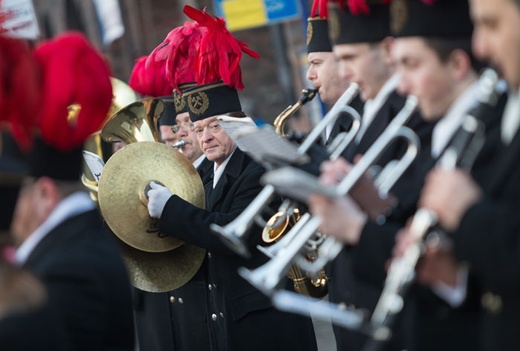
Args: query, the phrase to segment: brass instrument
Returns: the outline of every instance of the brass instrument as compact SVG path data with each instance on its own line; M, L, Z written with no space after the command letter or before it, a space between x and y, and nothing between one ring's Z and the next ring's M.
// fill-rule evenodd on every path
M308 241L317 231L321 223L321 218L305 214L300 221L306 222L301 226L296 225L279 241L276 255L267 263L253 271L243 267L239 269L239 274L257 288L267 294L273 294L283 277L291 266L295 263L307 272L318 272L323 268L325 263L334 258L339 252L343 245L328 236L319 248L317 260L310 262L301 256L302 250ZM301 177L310 185L315 184L318 190L320 186L331 196L345 196L367 170L381 155L385 151L389 144L397 138L403 138L408 139L408 149L400 162L402 166L394 166L400 169L401 175L418 153L419 144L418 137L409 129L403 126L411 116L417 105L417 98L409 97L404 107L356 165L351 170L347 176L336 186L331 189L322 186L318 183L316 178L296 169L284 168L268 172L261 178L263 182L277 187L278 192L287 195L283 190L292 188L295 177Z
M277 213L268 220L262 232L262 238L264 242L270 244L278 240L301 219L300 213L296 206L295 202L286 200ZM328 292L328 277L323 269L316 273L310 272L303 272L297 265L292 265L290 271L287 275L293 282L295 291L303 295L318 298L323 298ZM296 111L306 102L313 98L318 90L310 91L304 90L302 96L296 104L287 108L275 119L274 124L276 133L282 136L286 136L284 126L289 117ZM337 141L332 144L333 149L329 150L333 158L338 157L344 149L354 139L355 135L359 129L359 124L354 123L350 133L351 137L343 138L346 142ZM312 250L307 250L303 256L307 260L311 262L316 259L316 251L314 247ZM259 249L265 253L268 250L262 250L259 246Z
M112 103L107 114L107 120L119 110L138 99L137 93L128 85L122 81L113 77L110 78L112 84L113 96ZM112 146L101 139L100 130L90 136L85 142L84 150L92 153L100 158L104 163L109 159L112 154ZM81 180L83 184L89 191L91 197L97 204L97 187L99 179L99 175L93 174L88 164L85 161L83 168L83 173L81 177ZM81 108L78 104L69 106L69 118L75 118Z
M389 267L383 290L373 313L370 321L374 328L388 328L392 322L394 316L401 311L404 304L404 295L408 286L413 279L416 266L422 252L422 246L423 240L437 222L437 215L432 211L425 208L419 208L413 217L410 228L413 241L401 257L394 259ZM482 74L478 82L478 90L477 97L479 104L475 110L465 116L461 127L438 161L439 165L446 169L453 169L459 167L470 170L485 140L485 119L498 101L499 91L497 90L498 76L493 70L487 69Z
M220 235L220 238L232 249L236 252L245 257L249 257L249 252L244 242L249 230L267 204L271 201L275 193L274 187L270 185L266 185L256 197L239 216L225 226L221 226L214 224L210 225L211 230ZM358 92L359 88L356 83L352 83L350 87L346 90L327 114L309 134L303 142L298 148L298 153L303 156L318 139L327 126L333 123L343 113L350 113L354 121L353 126L359 128L360 118L356 111L345 105L349 104ZM353 135L348 137L353 139ZM337 138L342 137L339 134Z
M298 101L293 105L289 106L276 117L273 123L274 128L276 133L281 136L286 136L285 130L284 128L287 120L305 104L313 99L316 95L319 89L303 89L302 94Z
M175 238L162 235L158 230L158 220L150 218L148 214L146 194L150 183L154 181L165 186L173 193L198 207L204 207L204 189L199 175L191 163L175 149L160 143L157 127L157 120L164 110L164 103L161 99L145 98L133 102L120 109L107 120L99 134L102 140L110 143L122 141L127 145L116 152L108 159L99 179L98 196L101 213L109 227L120 240L124 259L128 268L132 285L142 290L152 292L163 292L175 289L183 285L193 277L202 263L205 255L205 250L183 242Z

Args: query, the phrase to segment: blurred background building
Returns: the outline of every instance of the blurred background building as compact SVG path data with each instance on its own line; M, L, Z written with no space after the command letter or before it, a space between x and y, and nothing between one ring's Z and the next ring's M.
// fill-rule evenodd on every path
M307 68L306 51L306 21L312 1L302 0L39 0L33 2L41 39L50 38L66 30L78 30L85 33L96 47L105 54L111 65L114 76L127 82L135 59L140 56L149 54L165 37L170 30L182 24L188 19L182 11L185 4L201 9L206 7L208 12L225 17L229 26L237 38L244 41L262 56L261 60L254 60L245 55L242 62L243 79L246 89L240 93L244 110L258 119L271 123L278 114L287 106L296 102L300 95L301 90L310 84L304 76ZM308 129L308 115L321 115L320 103L316 102L300 111L300 116L293 121L293 129ZM273 18L262 17L259 11L270 11L275 14ZM7 3L11 1L20 4L20 0L3 0ZM279 16L289 13L290 17Z

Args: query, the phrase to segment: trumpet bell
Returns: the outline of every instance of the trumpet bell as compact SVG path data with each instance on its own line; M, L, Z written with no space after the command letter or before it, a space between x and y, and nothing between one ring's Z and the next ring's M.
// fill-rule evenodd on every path
M262 232L262 238L265 243L271 243L277 241L287 230L290 226L292 227L300 218L299 210L295 208L293 212L290 216L286 211L279 211L269 219L264 228Z
M153 219L149 216L145 198L145 189L152 180L164 185L173 193L196 206L201 208L205 206L204 190L201 179L193 166L188 159L170 147L156 142L141 142L127 145L114 154L107 162L100 177L98 195L100 210L105 220L116 236L128 245L136 249L147 252L165 252L181 246L183 242L173 237L161 235L158 230L158 220Z

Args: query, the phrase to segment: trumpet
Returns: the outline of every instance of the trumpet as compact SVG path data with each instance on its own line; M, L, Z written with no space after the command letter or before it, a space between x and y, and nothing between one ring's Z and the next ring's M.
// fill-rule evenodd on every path
M285 237L280 240L276 255L267 263L254 270L249 270L243 267L239 268L239 274L251 284L261 291L268 295L272 294L280 283L290 266L295 262L304 270L310 272L318 272L324 267L324 263L334 258L341 249L343 245L331 238L326 238L319 251L318 258L312 263L305 259L300 255L305 245L318 229L321 223L321 217L306 214L304 219L306 223L292 228ZM393 140L404 137L408 142L407 151L400 161L401 166L396 166L394 171L402 174L417 155L419 148L419 139L409 128L403 126L409 119L417 107L417 99L411 95L407 100L404 107L370 148L359 162L354 166L350 172L337 186L330 189L320 186L327 190L327 194L334 196L345 196L367 170L382 154ZM262 177L262 181L268 184L282 185L277 189L284 195L284 189L291 189L295 178L299 176L304 178L304 183L317 183L317 179L304 172L297 170L285 168L269 172Z
M265 207L273 198L275 194L275 187L267 184L258 195L238 217L224 227L214 224L209 227L219 235L229 247L239 254L249 258L250 254L244 242L247 237L248 231L255 221L259 221L260 214ZM347 113L352 117L353 122L351 130L356 133L360 125L360 115L352 108L347 105L351 102L358 92L359 88L357 84L352 83L349 88L345 91L328 113L309 134L298 148L298 153L303 156L310 148L321 136L326 127L331 124L343 113ZM335 138L353 139L355 135L347 134L349 135L339 135ZM345 143L337 143L336 145L341 144L343 147Z
M420 208L413 217L410 228L412 243L401 257L394 260L390 266L382 293L371 318L371 324L376 328L387 328L396 314L400 312L404 304L404 295L409 285L413 280L415 268L422 252L422 242L433 226L437 224L437 215L432 211L425 208ZM496 88L499 80L497 74L492 69L485 70L479 79L477 98L480 104L471 113L466 115L459 130L438 161L439 165L445 169L452 169L459 167L470 170L485 141L486 118L490 113L498 101L499 92Z

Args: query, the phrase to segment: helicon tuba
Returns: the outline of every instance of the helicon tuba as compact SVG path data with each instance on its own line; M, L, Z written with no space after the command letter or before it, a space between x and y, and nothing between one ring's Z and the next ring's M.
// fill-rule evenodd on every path
M113 115L126 106L134 102L139 98L137 94L129 85L116 78L110 77L113 93L112 103L107 114L108 121ZM84 147L84 153L88 152L98 156L99 160L104 164L111 157L113 153L112 145L101 139L101 129L97 132L92 134L86 141ZM99 174L92 170L85 160L83 168L83 173L81 179L83 184L89 191L92 199L97 203L97 189L99 178ZM69 107L69 118L75 118L81 108L79 105L73 105ZM106 120L102 127L106 124Z

